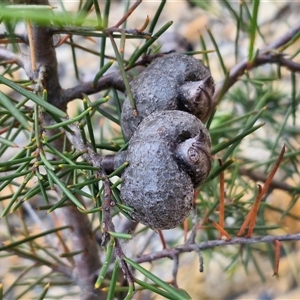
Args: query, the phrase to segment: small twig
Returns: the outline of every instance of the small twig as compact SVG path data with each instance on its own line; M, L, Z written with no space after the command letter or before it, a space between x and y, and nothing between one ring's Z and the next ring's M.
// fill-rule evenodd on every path
M73 132L66 132L67 137L72 143L76 150L82 152L86 152L83 156L85 160L94 166L99 168L98 174L103 178L104 191L103 216L103 231L102 244L105 244L109 238L109 232L115 232L115 227L112 220L110 209L114 204L111 197L111 193L110 182L107 176L105 171L102 166L102 156L94 151L92 147L89 143L84 143L81 137L80 130L73 124L68 125ZM134 277L126 262L123 259L125 255L122 249L122 247L118 239L115 239L115 256L119 259L122 270L129 284L134 283Z
M143 1L141 0L137 0L128 10L123 16L117 23L114 27L118 28L120 26L124 23L133 12L140 4Z
M174 287L178 288L177 280L177 276L179 267L179 254L177 254L173 256L173 264L172 275L173 279L172 284L173 282Z
M62 95L65 104L77 98L82 98L82 94L90 95L110 88L114 88L119 91L124 92L125 90L125 86L122 78L119 72L113 72L104 76L99 79L96 86L93 86L93 82L92 81L83 83L80 83L79 85L66 89L62 91Z
M250 66L247 57L234 66L231 70L226 81L226 86L224 86L222 82L217 86L213 97L213 101L211 111L212 114L218 103L218 101L230 88L232 86L237 82L238 78L244 74L246 70L252 69L261 65L268 63L276 63L280 65L285 66L291 70L295 72L300 72L300 65L287 59L283 58L282 54L275 54L271 53L271 50L275 50L282 46L291 40L295 35L299 33L300 29L300 22L283 35L258 52L258 54Z
M92 147L89 143L83 143L79 129L72 123L69 127L74 131L71 133L66 131L69 140L73 142L73 146L79 151L85 151L86 152L83 156L86 161L99 168L99 175L104 178L103 185L104 183L104 198L103 211L104 215L103 220L103 226L104 232L103 231L102 245L106 242L109 237L108 231L115 232L115 227L112 221L112 218L110 212L110 208L113 204L111 197L111 193L110 182L105 172L102 167L102 156L95 152ZM122 270L129 284L134 282L134 277L127 264L123 258L125 256L120 243L117 238L115 241L115 253L117 258L119 259Z
M220 194L219 211L219 223L220 227L224 228L224 213L225 215L224 200L225 193L224 184L225 186L224 172L221 172L220 175ZM221 159L218 159L220 167L222 167L223 164ZM219 238L223 237L222 236L222 234L220 231L220 235Z
M103 234L104 238L102 240L102 244L109 236L108 231L115 232L115 227L112 221L112 218L110 212L110 208L113 204L112 205L111 195L111 191L109 179L108 180L107 176L103 183L104 185L104 201L103 210L104 214L103 221L104 232ZM122 247L118 239L115 239L115 249L114 249L116 257L118 258L124 275L129 285L134 283L134 276L131 271L124 259L125 255L123 251Z
M298 22L295 26L290 29L283 35L269 44L269 45L264 48L264 50L266 50L277 49L285 44L295 37L294 36L298 34L300 30L300 22Z
M259 54L255 61L255 66L264 65L262 64L271 63L276 63L287 68L288 69L293 72L300 72L300 64L288 59L283 56L285 55L278 53L280 54L273 53L270 53L266 54Z
M102 156L93 150L93 149L92 145L88 143L84 143L82 139L81 133L78 127L74 124L69 124L68 126L72 131L73 132L65 131L65 133L70 141L74 147L78 152L82 152L84 153L83 158L89 163L94 166L98 168L100 176L101 176L106 173L105 172L102 168Z
M240 168L239 171L240 174L246 176L255 181L259 181L264 182L267 180L267 175L264 174L259 172L259 171L248 170L245 168ZM270 188L273 189L279 189L290 192L294 192L297 188L290 185L284 182L283 182L273 179L271 183L270 184Z
M212 99L212 105L211 112L214 110L218 103L218 102L227 91L237 82L239 77L243 75L247 71L268 63L275 63L286 67L290 70L294 72L300 72L300 64L294 62L283 57L282 54L277 54L269 53L267 54L258 54L253 61L249 64L248 60L244 59L237 64L237 65L233 67L229 73L228 78L226 78L226 84L224 87L223 82L217 85L214 95Z
M6 61L11 63L15 63L22 68L24 67L23 61L20 55L18 55L7 49L3 47L0 47L0 61Z
M278 273L280 257L280 253L281 245L280 241L276 240L274 242L275 246L275 250L274 265L274 271L273 276L277 275Z
M28 44L28 39L27 35L11 33L1 33L0 36L0 44L20 43L23 43Z
M110 182L106 175L102 174L103 175L105 175L105 178L103 182L104 188L104 195L103 212L103 231L102 245L104 245L109 237L108 231L109 232L115 232L115 228L113 223L112 220L110 212L110 207L114 205L112 202L111 197L111 193Z
M134 276L131 270L128 266L124 259L125 255L122 249L122 247L118 239L116 239L115 250L116 257L118 257L120 261L121 268L125 277L127 281L129 286L134 284Z
M198 251L196 252L198 252L199 260L199 271L201 274L204 270L204 262L202 254L200 250Z
M249 238L241 237L234 237L229 240L219 240L221 239L205 241L198 244L186 244L172 248L165 249L157 252L153 252L149 254L143 255L135 259L136 263L151 262L160 259L164 258L168 258L172 259L175 254L190 252L211 249L216 247L230 245L241 245L261 243L272 243L276 240L281 241L300 241L300 233L296 234L289 234L277 236L269 235L261 237L253 237Z

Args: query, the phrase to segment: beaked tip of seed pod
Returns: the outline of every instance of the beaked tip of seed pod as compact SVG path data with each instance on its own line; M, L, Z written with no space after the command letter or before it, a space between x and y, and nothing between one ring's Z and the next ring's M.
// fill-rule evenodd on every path
M186 111L191 113L197 116L201 120L205 119L206 115L210 112L211 102L212 101L211 97L214 91L214 86L212 83L212 77L209 75L203 79L199 81L190 81L185 83L179 87L179 101Z
M195 138L196 143L201 143L204 139L204 134L202 130L200 128L200 132L199 133Z
M178 145L175 150L175 154L177 158L189 165L190 164L195 164L199 158L199 156L197 148L192 145L195 143L197 143L197 137L191 138L186 140Z
M196 81L189 81L184 83L179 87L179 91L185 98L190 99L197 97L201 92L201 91L206 90L210 88L210 82L212 77L209 75L204 78L204 79Z
M175 152L175 156L177 159L180 166L190 175L193 182L195 186L199 185L207 176L211 168L212 162L212 158L210 152L210 141L206 139L204 132L200 130L199 134L192 138L188 139L181 143L176 146Z
M200 87L201 88L205 88L208 84L209 86L209 82L211 79L212 78L211 75L206 76L204 79L203 79L199 82L201 82Z

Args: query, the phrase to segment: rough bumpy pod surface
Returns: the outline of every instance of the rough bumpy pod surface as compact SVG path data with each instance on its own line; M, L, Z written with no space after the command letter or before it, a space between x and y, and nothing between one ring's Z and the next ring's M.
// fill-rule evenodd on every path
M121 119L122 127L125 137L129 140L142 120L155 111L170 110L181 110L186 111L196 116L201 120L205 119L210 110L211 102L211 98L214 92L214 82L209 70L198 60L190 56L178 54L171 54L160 58L155 59L139 76L130 83L132 92L134 97L138 113L138 117L135 117L128 98L125 99L123 106Z
M195 175L197 172L194 166L189 167L191 160L185 158L185 153L189 152L187 143L191 142L191 146L194 147L193 143L201 142L207 154L204 154L208 160L201 163L205 165L205 176L201 175L202 181L205 179L209 172L211 164L210 150L210 138L207 130L200 120L188 113L180 111L164 111L160 112L156 112L144 119L130 140L126 158L130 165L123 172L122 177L124 181L121 186L121 198L123 203L133 208L132 217L138 221L155 229L168 229L173 228L180 224L189 214L192 208L192 203L194 195L194 189L195 183L200 184L199 177ZM184 143L183 147L179 146Z

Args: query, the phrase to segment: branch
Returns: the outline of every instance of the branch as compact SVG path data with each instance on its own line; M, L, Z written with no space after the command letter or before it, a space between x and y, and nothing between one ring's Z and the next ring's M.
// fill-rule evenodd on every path
M256 58L254 67L257 66L269 63L275 63L285 67L291 71L294 72L300 72L300 64L293 61L285 58L283 55L284 54L274 54L270 53L268 54L261 54Z
M110 237L108 232L115 232L115 228L114 224L112 220L110 208L114 205L114 202L112 201L111 194L110 182L105 171L102 166L102 156L93 150L92 146L88 143L84 143L81 137L81 134L79 130L76 125L70 123L69 128L72 129L72 133L67 131L66 132L67 137L72 143L76 150L80 152L85 152L83 158L89 163L94 166L98 167L98 175L104 179L103 183L104 189L104 202L102 207L103 211L103 223L102 221L104 231L102 238L102 244L104 245ZM123 272L129 284L133 284L134 278L132 273L127 264L123 259L125 255L123 251L122 246L118 239L115 239L115 254L119 261Z
M125 86L123 82L123 80L121 76L118 72L113 72L106 75L99 79L96 86L93 86L93 81L89 82L81 83L79 85L63 90L62 95L64 103L66 104L71 101L77 98L82 98L82 95L85 94L89 95L106 89L113 88L122 92L126 91L125 90Z
M259 181L264 182L266 181L268 176L264 174L250 170L248 170L244 168L240 168L239 171L240 174L248 177L255 181ZM293 192L299 189L283 182L276 180L273 179L271 183L270 184L270 188L273 189L279 189L290 192Z
M13 33L0 33L0 36L1 44L19 43L23 43L28 44L28 37L26 35Z
M7 61L11 63L16 63L19 67L24 68L24 66L23 59L18 55L14 53L8 49L3 47L0 47L0 61Z
M97 242L94 236L88 216L79 212L77 208L73 205L62 207L61 209L63 220L66 224L72 226L69 236L71 243L72 251L83 251L74 256L74 267L72 277L81 290L81 300L89 300L100 299L104 297L104 293L98 290L94 289L94 285L100 266L99 250ZM38 26L32 22L32 40L31 47L35 47L36 63L37 71L42 67L46 70L42 83L48 93L48 102L57 107L66 110L66 104L64 101L58 75L56 53L52 39L53 34L48 28ZM52 141L52 146L61 152L64 150L64 137ZM50 125L55 121L46 113L41 113L41 122L45 125ZM32 0L30 4L49 4L47 0ZM58 131L52 130L47 130L46 134L50 137ZM38 72L31 71L34 80L38 78ZM76 195L77 199L82 202L81 195ZM66 150L70 149L70 143L67 143Z
M283 35L274 41L264 48L265 52L267 50L277 49L290 41L298 34L299 34L300 28L300 22L290 29Z
M277 240L280 241L291 241L300 240L300 233L295 234L290 234L278 236L269 235L261 237L253 237L249 238L241 237L235 237L229 240L213 240L202 242L198 244L189 244L175 247L175 248L166 249L141 256L135 259L136 263L151 262L163 258L172 258L176 255L182 253L195 251L196 252L213 248L215 247L231 245L241 245L261 243L265 242L266 243L272 243Z
M247 71L256 67L269 63L276 63L289 69L294 72L300 72L300 64L294 62L283 57L283 54L275 54L270 52L277 49L293 39L300 31L300 22L292 28L290 30L263 49L261 49L255 59L250 63L247 58L244 59L234 66L229 73L228 80L224 81L217 85L212 101L213 101L212 106L211 112L213 112L218 103L224 94L237 82L239 77L241 76Z
M115 71L117 72L112 72L100 78L96 86L93 86L93 81L81 83L73 87L63 90L62 95L64 103L67 103L77 98L82 98L83 94L91 95L106 89L113 88L124 93L126 90L122 77L119 72ZM163 54L146 55L139 61L129 68L129 67L124 68L127 71L132 68L138 66L144 66L152 62L155 58L163 56L165 54L161 53Z
M110 206L111 208L113 202L111 196L111 191L109 179L106 177L103 184L104 184L104 202L103 209L104 213L103 220L104 233L102 241L102 243L106 243L105 239L109 237L109 235L108 231L115 232L115 227L111 217ZM122 248L122 244L120 243L119 239L115 239L115 249L114 249L116 257L119 259L119 262L124 275L129 285L133 285L134 279L134 277L131 270L127 264L124 259L125 255Z
M84 152L83 158L89 163L100 170L98 170L99 175L104 177L106 174L103 168L102 167L102 156L93 150L93 149L91 145L92 144L86 143L82 140L81 133L78 127L74 124L68 124L69 128L73 131L71 132L65 131L65 133L68 139L74 147L78 152Z

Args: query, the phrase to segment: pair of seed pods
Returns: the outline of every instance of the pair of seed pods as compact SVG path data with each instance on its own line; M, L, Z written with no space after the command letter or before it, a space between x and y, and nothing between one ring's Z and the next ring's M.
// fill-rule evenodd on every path
M194 188L202 183L210 172L212 161L210 150L211 146L211 140L208 131L202 122L207 116L210 110L212 96L214 92L214 82L208 69L198 60L189 56L177 54L171 54L154 60L139 76L130 83L138 114L135 117L128 98L125 99L122 110L121 122L123 133L129 141L128 149L124 152L116 155L115 161L116 167L126 160L129 164L122 174L123 182L120 189L121 197L124 204L133 207L132 218L154 229L170 229L179 225L191 212L194 195Z

